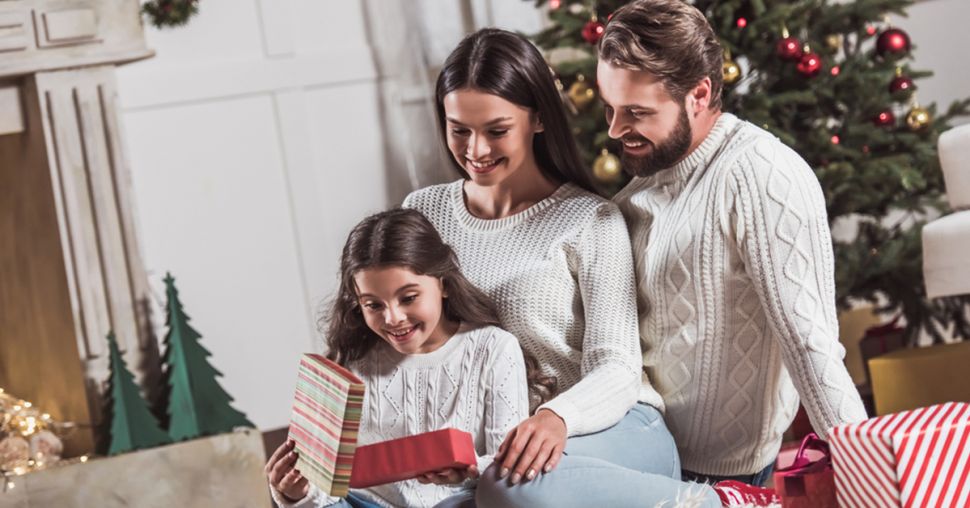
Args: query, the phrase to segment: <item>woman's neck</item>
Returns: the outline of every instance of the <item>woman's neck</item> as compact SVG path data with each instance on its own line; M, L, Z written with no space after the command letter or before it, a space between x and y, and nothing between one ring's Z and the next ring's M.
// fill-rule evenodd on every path
M562 183L546 176L533 162L532 168L524 167L520 168L502 182L491 186L481 186L470 180L465 182L464 187L465 204L470 214L479 218L492 220L507 217L525 210L553 194Z

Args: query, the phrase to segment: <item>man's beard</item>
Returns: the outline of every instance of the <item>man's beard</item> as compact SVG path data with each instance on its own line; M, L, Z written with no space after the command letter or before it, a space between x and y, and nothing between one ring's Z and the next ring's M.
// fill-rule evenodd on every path
M634 133L623 138L632 141L640 141L650 143L653 147L648 155L641 157L630 156L624 149L621 155L622 169L631 176L645 177L672 166L685 156L690 147L692 139L692 132L685 108L681 106L678 120L674 128L667 138L658 145Z

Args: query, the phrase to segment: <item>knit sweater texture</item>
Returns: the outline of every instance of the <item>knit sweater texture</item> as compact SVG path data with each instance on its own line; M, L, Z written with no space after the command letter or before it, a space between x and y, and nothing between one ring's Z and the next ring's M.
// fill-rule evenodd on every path
M816 177L804 160L768 132L724 112L702 144L676 165L645 178L635 178L614 197L628 223L636 269L643 359L651 381L666 402L665 420L678 445L684 469L717 476L755 473L773 462L801 400L816 431L823 436L835 425L865 420L866 414L859 395L843 363L844 349L838 340L832 246L823 193Z
M498 308L503 328L517 337L524 351L535 355L545 375L556 377L559 394L543 405L564 419L569 437L604 430L619 421L638 400L663 408L659 395L642 376L641 352L637 332L634 275L629 239L623 217L615 204L567 182L546 198L523 211L495 220L478 218L469 213L465 201L462 180L417 190L407 197L403 206L415 208L427 216L445 241L454 248L465 276L492 298Z
M480 472L487 468L508 432L528 415L528 394L524 360L517 339L504 330L491 326L471 329L462 324L457 333L435 351L424 354L402 355L382 341L363 359L347 366L365 383L366 391L358 440L360 446L446 428L455 428L472 434ZM471 485L448 486L422 485L416 480L407 480L353 491L358 495L381 506L430 507ZM296 503L288 503L277 491L270 489L274 500L283 508L323 507L338 502L339 498L327 496L314 486L304 498Z

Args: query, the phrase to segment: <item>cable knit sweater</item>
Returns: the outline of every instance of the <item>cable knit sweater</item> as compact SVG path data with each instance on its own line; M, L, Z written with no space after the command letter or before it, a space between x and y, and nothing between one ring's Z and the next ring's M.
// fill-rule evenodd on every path
M450 427L469 432L473 437L480 471L485 471L508 432L528 415L528 398L524 359L516 337L496 327L484 327L471 330L462 325L457 333L438 349L426 354L402 355L382 342L362 360L347 366L365 383L366 391L358 443L364 445ZM353 491L359 495L382 506L429 507L460 491L460 486L422 485L415 479ZM309 494L297 503L286 502L277 491L270 489L274 500L283 508L324 507L339 501L312 486Z
M614 198L628 221L636 267L645 367L666 404L665 419L679 446L684 469L715 475L749 474L762 469L775 459L783 435L802 399L815 430L824 436L832 426L866 419L861 399L843 363L844 351L838 340L832 250L824 199L816 176L797 154L768 133L729 114L722 114L706 139L685 160L648 178L636 178Z
M536 356L545 374L557 377L560 394L540 407L552 410L565 421L569 437L595 432L617 423L638 399L662 409L662 400L649 384L641 381L641 353L637 335L635 289L629 239L621 213L613 203L571 184L561 185L552 195L523 211L501 219L487 220L471 216L464 201L463 180L417 190L407 197L403 206L415 208L425 214L448 244L455 249L465 276L490 296L497 305L503 327L518 338L523 349Z

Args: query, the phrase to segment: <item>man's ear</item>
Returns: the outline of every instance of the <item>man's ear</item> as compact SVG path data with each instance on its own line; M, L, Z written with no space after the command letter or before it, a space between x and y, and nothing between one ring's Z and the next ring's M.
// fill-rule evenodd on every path
M709 77L705 77L688 93L688 102L691 107L690 113L694 116L709 108L711 101L711 93L712 85Z

